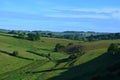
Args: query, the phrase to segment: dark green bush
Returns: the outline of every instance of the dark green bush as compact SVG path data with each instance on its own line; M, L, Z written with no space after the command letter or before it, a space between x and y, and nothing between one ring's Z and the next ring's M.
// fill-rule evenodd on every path
M108 53L114 54L118 52L119 48L118 44L113 43L109 45L111 46L108 47Z
M57 43L54 50L56 52L64 52L65 50L65 46L61 45L62 44Z
M14 56L18 56L18 51L13 51L12 55Z

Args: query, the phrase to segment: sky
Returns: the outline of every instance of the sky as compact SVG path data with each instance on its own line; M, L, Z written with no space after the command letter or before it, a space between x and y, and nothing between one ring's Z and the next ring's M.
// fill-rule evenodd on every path
M120 32L120 0L0 0L0 29L20 30L31 30L58 31L87 31L106 32Z

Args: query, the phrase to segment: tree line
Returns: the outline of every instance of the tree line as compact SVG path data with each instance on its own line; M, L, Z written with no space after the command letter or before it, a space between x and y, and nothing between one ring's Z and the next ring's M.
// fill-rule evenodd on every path
M25 39L29 40L34 41L40 40L40 34L36 32L36 33L29 32L29 33L22 32L10 31L9 34L14 34L14 36L13 37L21 39Z
M70 35L70 32L65 33L65 32L60 34L59 32L59 34L51 32L46 32L48 33L42 32L42 33L35 31L37 32L33 31L35 32L23 32L15 31L11 31L7 33L12 34L17 34L17 36L16 37L24 39L33 40L31 41L39 40L40 37L45 37L56 38L60 38L74 40L88 41L101 40L107 40L120 39L120 33L103 33L105 34L99 33L100 34L96 33L89 33L91 32L87 33L73 33L73 31Z
M112 33L108 34L98 35L92 35L88 37L87 38L88 41L101 40L107 40L120 39L120 33Z

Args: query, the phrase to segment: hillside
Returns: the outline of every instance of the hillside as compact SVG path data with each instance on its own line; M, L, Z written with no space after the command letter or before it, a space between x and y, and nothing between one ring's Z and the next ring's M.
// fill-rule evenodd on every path
M89 42L85 42L70 40L65 39L51 38L41 37L41 40L37 41L32 41L21 39L16 38L12 37L14 35L10 34L0 33L0 76L0 80L99 80L100 79L105 80L118 80L118 76L113 76L113 77L109 79L109 77L112 73L107 70L107 68L118 63L119 61L119 56L112 56L105 53L107 50L108 46L112 43L119 43L120 41L120 40L105 40ZM53 52L54 48L57 43L58 43L62 44L66 46L68 43L81 44L85 46L86 48L86 54L83 55L75 60L69 61L64 60L69 56L67 54L63 53ZM50 53L53 60L49 60L49 59L40 55L46 55ZM17 51L19 52L18 56L13 56L11 55L13 51ZM96 79L95 79L96 75L99 76L103 76L98 79ZM108 78L107 76L108 74Z

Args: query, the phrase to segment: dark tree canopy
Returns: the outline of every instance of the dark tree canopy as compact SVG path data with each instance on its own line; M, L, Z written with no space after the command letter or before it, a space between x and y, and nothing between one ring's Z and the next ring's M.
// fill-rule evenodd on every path
M64 52L65 48L65 46L64 46L59 43L57 43L54 50L56 52Z
M40 40L40 36L39 33L29 33L28 35L28 39L32 41Z
M85 53L84 48L82 45L72 45L74 44L67 46L66 50L66 54L67 52L70 56L67 58L71 60L75 59L80 56L84 54Z
M23 33L18 33L18 38L25 39L26 37L26 33L22 32Z
M14 56L18 56L18 51L13 51L12 55Z
M9 30L8 34L17 34L18 32L14 30L10 31Z
M113 53L113 54L117 52L119 49L119 48L118 44L113 43L109 45L111 46L108 47L108 53Z
M68 47L67 48L66 52L69 54L80 54L84 53L84 47L81 45L72 45Z
M92 35L86 38L90 41L97 40L107 40L120 39L120 33L111 33L107 34L97 35Z

